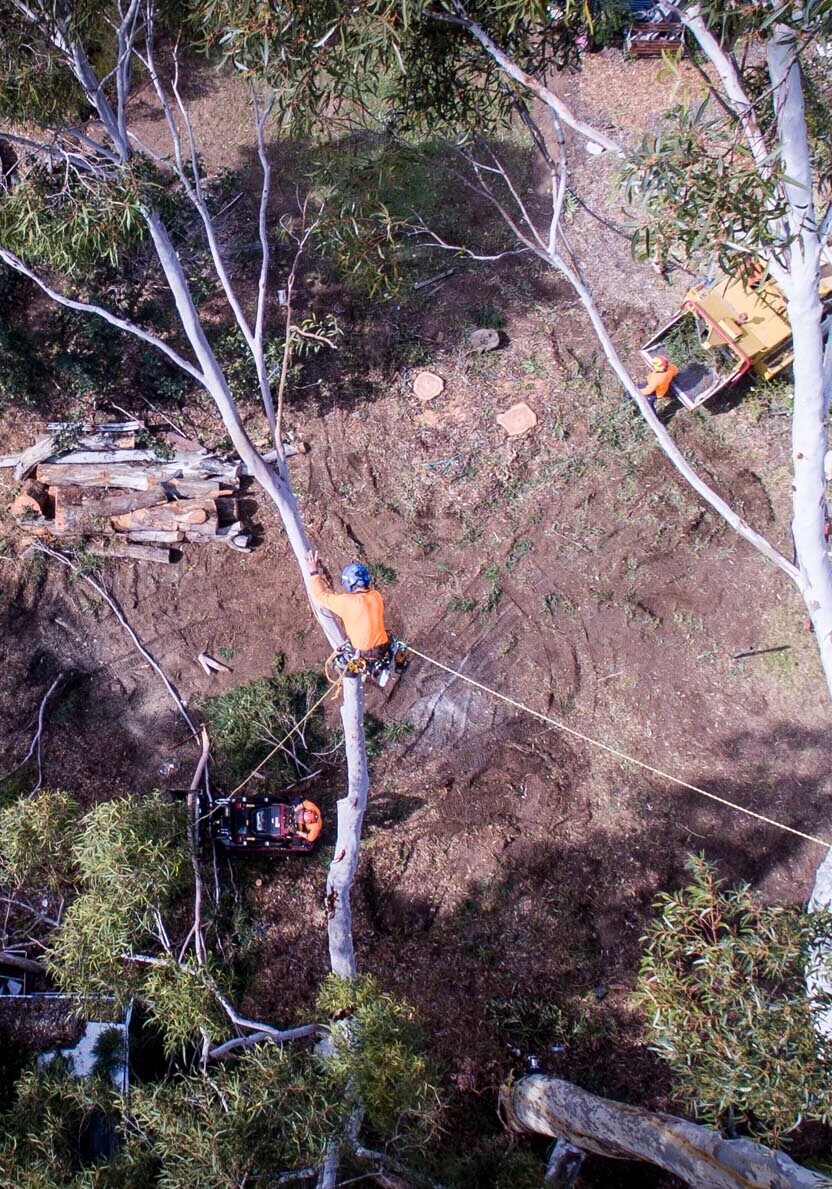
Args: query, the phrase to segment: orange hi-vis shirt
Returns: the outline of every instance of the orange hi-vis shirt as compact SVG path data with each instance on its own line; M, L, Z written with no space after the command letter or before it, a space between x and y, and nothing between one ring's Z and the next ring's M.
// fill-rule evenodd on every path
M301 819L298 824L297 829L297 833L304 837L309 844L314 843L317 839L322 829L322 820L320 811L316 805L310 801L304 800L299 808ZM304 823L301 816L304 809L313 812L316 816L316 820L308 824Z
M670 362L664 371L651 371L641 389L645 396L655 395L659 399L667 396L672 381L679 372L679 368Z
M384 610L382 596L375 590L361 590L350 593L336 593L330 590L320 575L312 575L310 584L314 601L330 610L341 619L347 636L354 649L362 653L389 643L389 636L384 624Z

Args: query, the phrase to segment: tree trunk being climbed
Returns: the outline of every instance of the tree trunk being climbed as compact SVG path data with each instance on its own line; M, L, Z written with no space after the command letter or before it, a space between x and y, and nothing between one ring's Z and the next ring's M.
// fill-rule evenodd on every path
M357 972L354 950L350 894L358 863L362 824L369 791L369 780L363 724L364 706L363 682L349 677L343 679L342 717L348 768L348 794L337 803L337 835L334 854L327 881L325 902L328 926L331 972L342 978L354 978Z
M537 1073L502 1086L500 1102L504 1118L511 1129L563 1139L581 1150L614 1159L635 1159L649 1162L682 1179L693 1189L820 1189L832 1185L831 1179L801 1167L783 1153L746 1139L727 1140L715 1131L680 1118L601 1098L565 1081Z

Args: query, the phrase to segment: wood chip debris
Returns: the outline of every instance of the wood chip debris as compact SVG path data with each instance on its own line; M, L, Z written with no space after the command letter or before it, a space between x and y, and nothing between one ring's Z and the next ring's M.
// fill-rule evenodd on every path
M232 672L232 668L203 651L199 653L196 659L206 673L210 675L214 672Z
M47 434L18 456L0 458L0 465L11 467L22 485L11 506L11 514L30 537L84 540L88 551L98 555L170 563L171 549L189 543L219 543L248 553L251 535L240 518L238 499L242 463L213 455L197 441L173 433L150 431L139 421L93 423L50 423Z

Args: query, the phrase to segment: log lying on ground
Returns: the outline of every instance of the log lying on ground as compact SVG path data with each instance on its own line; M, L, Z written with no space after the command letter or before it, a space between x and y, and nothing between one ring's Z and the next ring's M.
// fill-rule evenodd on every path
M127 532L137 529L148 529L166 531L213 523L215 529L218 519L213 500L176 500L141 508L137 508L112 518L112 525L116 531Z
M43 460L49 464L76 465L89 465L104 466L114 463L147 463L159 460L159 456L154 450L147 448L136 448L130 449L112 448L112 443L108 443L105 449L76 449L53 452Z
M168 495L178 499L205 499L231 495L233 491L233 485L226 485L214 478L196 479L184 478L175 478L165 482L164 489Z
M161 564L171 564L172 560L171 552L169 547L161 547L148 544L133 544L129 542L108 548L101 546L89 546L87 551L93 555L108 558L139 560Z
M75 464L66 462L50 463L41 462L37 468L37 478L51 486L76 486L110 488L124 488L141 491L173 480L214 478L223 487L235 487L239 478L240 465L213 458L188 455L179 458L140 465L121 462L107 463L96 462Z
M145 491L111 493L105 490L88 488L76 485L50 487L50 495L55 505L55 522L54 531L56 535L108 533L113 531L111 521L113 517L165 502L167 498L165 490L160 484Z
M31 447L21 453L15 465L14 477L17 481L28 477L37 465L53 453L55 442L54 438L51 434L41 438Z
M127 541L141 543L150 543L174 545L185 540L185 533L180 530L168 530L134 529L127 534Z
M128 420L116 422L87 422L81 423L62 421L49 422L46 427L52 433L77 430L83 434L114 435L131 432L135 433L139 430L144 428L144 422L137 420Z
M639 1159L656 1165L698 1189L820 1189L832 1185L831 1179L801 1167L783 1153L746 1139L727 1140L715 1131L680 1118L601 1098L565 1081L536 1073L503 1086L499 1100L507 1125L517 1132L530 1132L562 1139L585 1151L616 1159Z

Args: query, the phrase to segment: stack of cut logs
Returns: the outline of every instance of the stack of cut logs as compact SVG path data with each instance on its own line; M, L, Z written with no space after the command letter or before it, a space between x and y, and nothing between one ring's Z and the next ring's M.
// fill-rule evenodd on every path
M237 489L242 468L239 461L226 461L211 454L198 443L175 434L151 435L140 421L73 425L49 424L49 434L18 456L0 458L0 466L12 467L23 486L11 506L11 513L29 536L66 539L111 538L105 542L85 540L85 550L102 555L170 563L172 550L188 543L221 543L241 551L248 551L250 536L239 519ZM136 447L139 430L152 445Z

